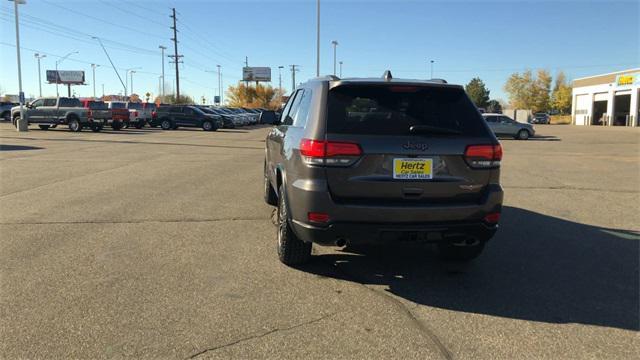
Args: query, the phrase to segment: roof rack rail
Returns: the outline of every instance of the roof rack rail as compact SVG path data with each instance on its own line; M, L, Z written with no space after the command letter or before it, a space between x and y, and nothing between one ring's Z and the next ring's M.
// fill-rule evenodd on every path
M441 83L443 84L447 84L448 83L445 79L437 78L432 78L427 81Z

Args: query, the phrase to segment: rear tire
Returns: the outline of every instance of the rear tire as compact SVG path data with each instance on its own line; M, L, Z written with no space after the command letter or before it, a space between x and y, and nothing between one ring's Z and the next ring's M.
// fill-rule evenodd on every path
M294 265L306 263L310 260L311 256L312 244L304 242L296 237L291 228L289 220L289 216L286 201L286 196L284 192L284 187L282 184L280 187L277 212L278 228L278 245L277 250L280 261L287 265Z
M103 125L92 125L91 128L92 131L95 132L99 132L103 129Z
M73 117L69 119L67 123L70 131L75 132L80 132L82 129L82 125L78 119L74 117Z
M482 252L485 245L484 241L473 239L477 243L471 244L464 244L465 241L469 241L471 239L463 239L462 241L456 242L449 240L444 240L437 244L438 254L440 258L446 261L467 262L477 258Z
M527 140L530 136L529 132L528 131L523 129L518 132L517 137L518 140Z
M51 127L48 125L38 125L41 130L47 130Z
M135 128L138 129L142 129L144 126L144 122L140 121L139 121L135 124Z
M171 121L168 119L164 119L162 120L160 125L163 130L169 130L173 128Z
M213 131L214 127L213 123L210 121L204 121L202 124L202 129L205 131Z
M123 124L120 122L112 122L111 126L114 131L118 131L122 129Z

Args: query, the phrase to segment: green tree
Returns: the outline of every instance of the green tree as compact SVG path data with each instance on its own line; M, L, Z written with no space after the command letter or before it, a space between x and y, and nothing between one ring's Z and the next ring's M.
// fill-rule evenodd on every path
M486 107L486 111L489 113L502 113L502 106L498 100L492 99L493 100L489 100Z
M557 110L562 114L567 114L571 112L572 102L572 87L569 85L563 72L562 71L557 74L553 91L551 95L551 107L556 110Z
M477 107L486 108L490 98L489 96L490 92L487 88L484 83L479 77L474 78L466 85L465 89L468 95L473 102Z

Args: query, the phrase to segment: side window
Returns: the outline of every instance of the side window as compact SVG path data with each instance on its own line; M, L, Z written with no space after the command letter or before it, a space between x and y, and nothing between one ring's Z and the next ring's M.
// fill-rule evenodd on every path
M179 107L171 107L169 110L169 112L175 113L179 113L181 112L181 108Z
M488 123L496 123L497 121L497 117L495 116L486 116L485 119Z
M185 107L183 113L186 115L194 115L194 111L190 108L187 107L186 109Z
M284 125L290 125L291 123L292 122L288 122L288 118L287 117L289 114L292 106L295 101L297 96L300 91L296 91L298 92L293 93L290 98L289 98L281 115L281 124Z
M504 123L511 123L515 122L511 119L505 116L501 116L503 117L500 117L500 121Z
M312 96L312 92L309 90L304 90L301 97L296 113L293 114L293 126L300 127L304 127L307 123L310 111Z
M285 114L287 114L283 119L282 125L293 125L294 116L295 116L298 110L301 100L303 96L304 90L301 89L296 92L296 95L293 101L288 113Z
M42 99L40 99L35 101L31 104L33 108L44 106L44 100Z
M56 106L56 99L44 99L44 106L47 106L52 107Z

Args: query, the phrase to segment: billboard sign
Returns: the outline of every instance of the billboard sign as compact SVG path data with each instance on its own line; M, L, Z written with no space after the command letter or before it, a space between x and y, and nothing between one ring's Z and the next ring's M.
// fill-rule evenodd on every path
M271 67L243 67L243 81L256 81L271 82Z
M46 73L48 83L69 84L84 84L85 80L85 75L84 71L72 71L58 70L56 73L56 70L47 70Z

